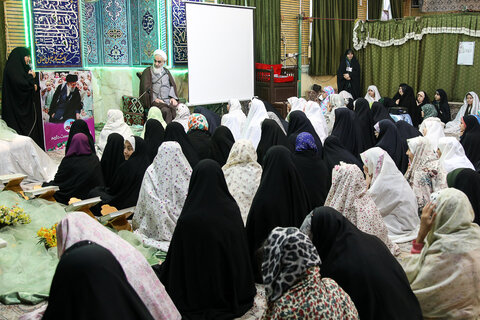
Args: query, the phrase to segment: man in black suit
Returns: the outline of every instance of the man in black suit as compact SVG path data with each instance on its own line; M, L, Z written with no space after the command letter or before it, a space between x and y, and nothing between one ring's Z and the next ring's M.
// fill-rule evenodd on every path
M66 78L66 83L64 83L56 89L48 112L50 116L50 122L58 123L63 122L69 119L80 119L80 111L82 108L82 104L80 94L78 88L76 87L78 76L73 74L68 74Z

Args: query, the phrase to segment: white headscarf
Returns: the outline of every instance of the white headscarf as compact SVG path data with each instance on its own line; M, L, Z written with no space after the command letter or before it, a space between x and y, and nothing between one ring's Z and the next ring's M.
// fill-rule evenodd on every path
M328 135L330 135L333 129L333 128L335 121L335 110L339 108L346 108L346 101L341 94L333 94L329 96L330 100L329 99L330 103L331 110L326 112L325 114L325 118L327 125Z
M414 156L405 175L404 175L416 195L418 207L421 209L429 202L431 193L447 188L447 182L446 180L447 174L443 168L439 163L437 154L432 147L430 142L427 137L418 136L407 140L408 147L410 151Z
M429 139L431 145L434 151L436 151L438 146L438 142L440 138L445 137L444 128L444 124L439 118L435 117L431 117L424 120L420 125L419 130L425 137ZM426 134L424 134L424 130L426 130Z
M381 98L380 94L377 87L374 85L370 85L367 90L367 92L364 98L368 101L370 105L374 102L378 102ZM370 96L368 92L370 90L374 91L375 95L375 97L373 98Z
M317 134L323 143L328 135L328 129L325 117L324 116L318 103L314 101L308 101L305 106L305 114L312 124Z
M143 179L132 223L136 233L140 234L146 244L163 250L167 249L159 242L164 241L170 242L179 216L182 210L187 195L192 169L182 151L181 147L178 142L170 141L162 143L153 162L147 169Z
M467 95L471 95L473 98L473 102L472 107L470 113L472 115L480 115L480 101L478 95L474 92L473 91L467 93L464 98L464 102L462 106L456 116L455 119L447 123L446 126L445 132L448 133L459 134L460 130L459 126L461 122L462 117L466 115L467 107L468 106L467 101Z
M246 223L249 211L254 197L260 183L262 172L262 167L258 164L256 151L249 140L241 139L236 141L233 145L226 163L222 168L229 191L236 201L240 209L240 211L245 225Z
M154 51L153 56L156 57L154 56L159 55L164 59L162 60L167 61L167 55L163 50L159 49L158 49Z
M333 208L341 213L353 224L360 230L366 233L376 236L388 247L392 254L396 255L401 252L397 244L391 242L388 236L388 231L384 221L372 198L367 193L366 183L363 174L357 165L349 164L341 162L340 165L336 165L332 171L332 185L325 201L325 205Z
M294 105L296 105L299 99L298 97L294 96L289 98L288 97L287 101L290 105L293 110Z
M188 132L188 122L190 114L190 110L189 109L185 104L181 103L177 105L175 120L174 118L173 121L182 124L185 130L185 132Z
M348 91L344 90L340 92L339 91L339 95L343 97L345 101L345 105L347 105L350 99L353 100L353 97Z
M406 274L412 289L420 304L424 318L432 319L479 319L480 312L480 227L473 222L474 212L468 197L462 192L452 187L439 192L434 201L436 205L435 211L437 214L432 227L425 240L425 244L420 254L414 254L407 256L404 263Z
M235 140L240 139L246 121L246 117L241 108L241 105L238 99L229 99L229 110L228 114L223 115L221 121L221 125L228 127L232 133Z
M453 137L444 137L438 140L438 148L441 152L441 156L439 160L440 165L444 168L447 174L452 171L458 168L469 168L475 170L473 165L466 155L463 147L457 139Z
M124 116L122 111L114 109L110 109L107 113L107 121L105 125L100 134L99 139L97 143L97 155L100 159L108 139L108 136L112 133L117 133L121 135L125 138L129 137L133 134L131 129L124 121Z
M135 149L135 140L133 135L130 136L125 139L125 140L129 142L131 145L134 153Z
M256 149L260 140L261 136L261 125L264 119L268 119L268 115L264 104L261 100L253 98L251 102L250 109L247 117L245 126L242 135L242 139L247 139L251 141L255 149Z
M386 151L378 147L374 147L362 153L361 156L363 162L368 169L369 173L372 177L371 185L367 193L372 197L380 213L383 217L389 232L389 236L391 240L398 243L412 240L416 238L419 224L418 209L417 201L414 193L402 174Z

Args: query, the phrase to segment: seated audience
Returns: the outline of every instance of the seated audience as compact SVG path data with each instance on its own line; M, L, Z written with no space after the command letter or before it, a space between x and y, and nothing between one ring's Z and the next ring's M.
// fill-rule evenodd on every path
M182 210L187 194L192 170L178 143L169 141L164 143L160 146L152 164L147 169L144 176L135 209L135 214L132 220L132 225L135 232L141 235L145 244L162 250L159 241L171 241L172 236L179 216Z
M68 204L69 200L73 197L80 199L87 199L90 191L95 187L104 185L104 181L101 166L97 156L93 153L89 143L88 137L82 133L77 133L72 138L69 149L59 166L56 174L54 180L43 185L44 186L54 185L59 187L59 190L54 194L54 198L59 202L64 204Z
M439 163L447 173L447 174L456 169L461 168L466 168L475 169L473 165L466 155L463 147L457 139L453 137L444 137L439 139L437 152L439 157Z
M447 187L447 182L446 180L447 174L444 169L439 163L438 157L431 145L429 140L425 137L418 137L407 140L408 146L407 154L409 158L409 167L405 175L406 180L408 181L415 194L419 210L422 210L425 205L429 202L431 193L438 191Z
M233 137L232 133L228 127L221 125L216 128L216 129L211 138L210 143L210 151L209 158L218 162L220 166L225 165L229 155L231 149L235 141L234 137Z
M359 319L357 311L354 304L348 295L334 280L322 277L320 271L321 261L316 249L309 238L294 227L284 228L276 227L270 234L263 249L263 258L261 262L262 275L266 290L268 305L262 319L355 319Z
M459 168L454 170L447 175L447 179L448 187L457 189L463 192L468 197L473 209L475 214L474 223L480 224L480 174L472 169Z
M124 116L122 111L114 109L110 109L107 113L107 120L101 132L98 140L96 146L96 153L99 158L101 158L107 143L108 138L112 133L116 133L121 135L124 139L127 138L133 134L131 129L124 121Z
M230 99L227 105L227 113L222 116L221 121L221 125L228 127L233 135L235 141L241 138L241 134L246 122L246 117L242 110L241 104L238 99Z
M418 300L422 309L423 317L427 319L475 319L480 317L480 227L474 223L474 212L466 194L456 189L448 188L432 195L432 203L425 206L422 212L420 229L412 249L413 255L407 258L405 262L405 269L410 285Z
M291 157L290 151L286 148L282 146L273 146L268 151L264 160L261 181L252 203L246 225L247 238L249 243L249 251L253 260L254 253L261 245L271 231L277 226L284 227L299 227L311 208L308 197L306 188L299 173L296 169ZM256 278L256 282L261 282L261 277L257 271Z
M407 320L422 319L422 315L419 304L411 289L404 271L401 266L382 241L375 237L359 230L336 210L328 207L319 207L307 216L300 230L309 236L317 250L321 261L320 269L323 276L334 280L351 298L357 308L360 319L403 319Z
M103 174L105 185L107 188L111 186L115 178L118 168L125 162L124 149L124 137L118 133L111 133L108 137L103 153L101 160L101 166Z
M295 151L292 155L292 160L305 185L310 204L310 210L324 204L330 185L329 172L326 164L320 155L317 149L323 147L321 146L317 147L313 138L312 135L306 132L301 132L297 137L296 142Z
M207 159L210 155L211 141L210 142L211 135L209 131L209 124L206 119L202 114L194 113L189 117L188 130L187 135L195 151L198 156L199 160Z
M374 146L360 155L364 164L364 172L366 176L368 189L367 194L371 196L381 214L388 229L390 239L397 243L409 241L415 238L418 228L419 223L417 202L415 194L406 180L386 151Z
M398 255L400 251L399 247L388 238L388 231L384 221L372 198L367 192L367 185L362 172L356 165L341 162L340 165L336 165L332 172L332 184L324 205L333 208L341 213L354 225L361 231L378 237L388 248L393 255Z
M220 166L213 160L207 159L199 162L193 171L186 200L176 226L166 259L159 267L159 277L184 319L231 319L242 316L253 306L256 291L244 227L239 208L234 199L229 192Z
M250 141L245 139L239 139L233 145L226 163L222 168L229 191L236 201L240 209L243 222L246 224L248 214L254 197L259 186L262 174L262 168L257 161L257 155Z

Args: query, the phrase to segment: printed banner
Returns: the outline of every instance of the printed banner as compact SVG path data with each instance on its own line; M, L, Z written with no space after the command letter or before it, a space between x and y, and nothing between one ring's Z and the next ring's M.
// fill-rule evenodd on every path
M34 33L35 58L36 66L40 68L49 68L82 67L79 21L79 4L78 0L32 0L33 27Z
M93 104L92 77L90 71L51 71L45 72L40 72L40 88L42 112L42 118L44 127L45 149L49 151L61 149L65 147L68 137L71 125L76 119L82 119L86 122L94 139L95 137L94 121L93 112ZM68 83L65 81L69 73L77 76L77 81Z

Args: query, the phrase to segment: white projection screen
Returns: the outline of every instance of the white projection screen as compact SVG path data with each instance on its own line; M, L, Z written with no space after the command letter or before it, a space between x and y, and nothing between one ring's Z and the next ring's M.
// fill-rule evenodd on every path
M211 4L196 2L186 2L187 43L188 47L188 57L189 105L201 105L227 102L230 98L236 98L240 100L250 100L254 95L254 8Z

